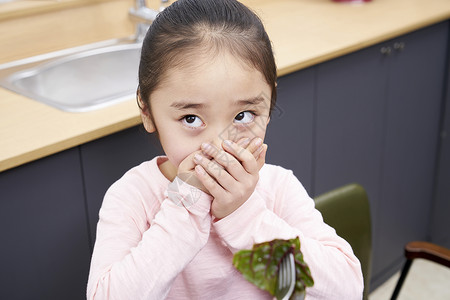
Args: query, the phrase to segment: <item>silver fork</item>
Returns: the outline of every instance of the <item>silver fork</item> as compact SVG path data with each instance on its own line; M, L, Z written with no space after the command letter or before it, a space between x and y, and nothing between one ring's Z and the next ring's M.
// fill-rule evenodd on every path
M294 257L292 253L284 257L280 265L278 276L278 282L275 293L276 299L280 300L285 300L289 299L292 294L294 290L296 280L295 267Z

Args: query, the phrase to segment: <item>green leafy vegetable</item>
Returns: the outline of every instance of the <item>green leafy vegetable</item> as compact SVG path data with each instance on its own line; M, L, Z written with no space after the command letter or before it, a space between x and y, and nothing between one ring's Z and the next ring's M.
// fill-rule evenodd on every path
M246 279L260 288L267 291L274 296L276 288L279 267L283 258L290 253L294 253L296 272L296 283L294 292L290 299L303 299L305 295L305 291L306 287L311 287L314 283L311 273L308 266L304 261L302 252L300 250L300 241L298 237L297 238L288 240L275 239L275 240L254 245L252 250L242 250L236 253L233 258L233 264L237 270L241 272Z

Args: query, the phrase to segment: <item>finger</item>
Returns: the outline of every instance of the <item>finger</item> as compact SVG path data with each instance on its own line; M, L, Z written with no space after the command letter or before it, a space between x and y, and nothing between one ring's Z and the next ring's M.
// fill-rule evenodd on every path
M222 146L225 151L229 153L242 163L242 165L247 172L251 174L253 174L259 171L257 166L256 159L248 150L243 148L237 144L229 140L225 140L222 144L224 144Z
M220 173L220 171L224 170L224 167L217 162L214 158L210 159L208 155L203 152L199 153L197 153L194 157L194 163L197 165L202 165L206 170L210 169L211 170L218 170Z
M228 164L232 163L232 157L224 151L220 149L214 145L209 143L202 143L201 147L202 151L202 154L206 157L211 160L215 160L215 162L219 164L224 168L226 168Z
M261 138L257 137L254 137L246 148L249 152L254 154L255 158L257 158L257 154L258 155L261 153L260 150L262 150L261 147L263 143L263 141ZM258 151L260 152L258 153L254 153Z
M262 170L261 169L265 163L266 155L268 147L268 145L266 144L264 144L260 147L262 148L261 150L257 150L257 152L260 151L259 156L258 154L257 160L258 170Z
M259 154L260 154L262 149L260 149L261 147L262 141L263 140L258 137L256 137L252 139L248 138L244 138L238 141L237 144L241 146L243 148L247 150L254 155L255 159L257 159Z
M203 166L199 164L200 165L196 165L195 170L198 179L202 184L214 198L222 197L223 193L225 192L222 186L218 184L216 180L207 172Z
M211 160L213 159L213 157L202 151L202 153L205 157L206 159Z
M243 176L246 172L240 162L234 157L230 154L226 152L222 149L217 148L216 146L208 143L203 143L202 146L203 155L212 157L209 164L204 162L203 166L214 178L219 179L218 175L219 176L222 171L224 172L228 171L232 177L238 180L239 176Z
M247 137L248 138L242 138L236 142L239 145L243 148L245 148L250 144L251 140L251 139Z
M195 165L194 159L193 159L195 154L202 152L199 150L190 154L182 160L178 167L177 173L184 173L192 171L194 169Z
M202 146L203 153L205 153L213 157L212 162L219 164L222 169L217 172L217 165L215 171L210 164L209 166L203 165L203 166L207 171L211 175L226 189L232 184L232 179L226 176L222 177L220 171L222 171L228 175L228 174L236 181L242 181L248 175L248 171L244 167L238 159L231 154L208 143L203 143ZM252 157L252 154L248 153L248 156ZM248 152L244 149L242 150Z
M242 138L237 141L236 144L237 144L243 148L254 154L255 159L258 157L256 156L260 153L254 153L258 150L258 146L250 143L252 140L251 138L245 137L247 138ZM255 140L256 138L252 139Z
M259 148L255 150L253 154L257 160L261 158L260 157L264 154L262 153L267 150L267 144L262 144Z
M179 170L181 169L184 171L193 171L196 165L195 159L195 155L198 154L202 154L207 160L211 160L214 158L201 150L197 150L187 156L180 164L178 168Z

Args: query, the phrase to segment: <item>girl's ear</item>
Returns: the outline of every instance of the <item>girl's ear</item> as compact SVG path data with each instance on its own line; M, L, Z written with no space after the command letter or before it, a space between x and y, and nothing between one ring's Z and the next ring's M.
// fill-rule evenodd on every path
M147 132L152 133L156 131L156 129L153 120L150 113L149 106L142 101L139 91L137 93L137 97L138 105L140 109L140 113L143 124Z
M141 117L144 127L148 133L152 133L156 131L153 121L152 121L150 116L147 114L141 109L140 113L141 115Z

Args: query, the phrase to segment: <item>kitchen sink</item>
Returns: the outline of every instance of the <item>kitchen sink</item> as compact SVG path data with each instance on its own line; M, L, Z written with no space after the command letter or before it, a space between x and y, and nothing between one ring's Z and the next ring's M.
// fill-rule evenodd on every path
M142 43L136 43L133 38L111 40L36 56L0 65L0 86L17 93L64 111L73 112L83 112L105 107L134 97L138 83L138 68Z

